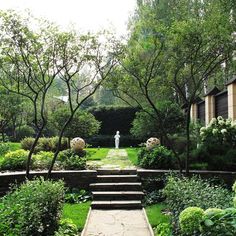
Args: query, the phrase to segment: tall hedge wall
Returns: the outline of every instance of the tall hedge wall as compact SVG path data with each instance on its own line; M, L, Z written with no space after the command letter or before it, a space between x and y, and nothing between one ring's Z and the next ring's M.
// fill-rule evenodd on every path
M126 135L130 134L130 130L132 125L132 121L134 120L135 116L135 114L138 110L138 108L124 107L96 107L94 108L90 108L89 111L94 115L97 120L102 122L101 124L101 128L99 134L100 135L114 135L117 130L119 130L121 134L122 135Z

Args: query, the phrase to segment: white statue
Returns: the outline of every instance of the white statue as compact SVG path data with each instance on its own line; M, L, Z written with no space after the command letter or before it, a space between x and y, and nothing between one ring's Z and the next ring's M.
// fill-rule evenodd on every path
M115 137L114 135L115 141L115 148L118 149L119 147L119 140L120 138L119 131L117 131Z

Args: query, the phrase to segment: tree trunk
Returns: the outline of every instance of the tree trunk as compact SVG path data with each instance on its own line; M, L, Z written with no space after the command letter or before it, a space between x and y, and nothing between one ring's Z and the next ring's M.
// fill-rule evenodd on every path
M43 124L40 129L39 129L37 134L34 140L33 145L32 145L29 153L27 158L26 171L26 178L29 178L30 167L31 159L32 161L32 156L35 150L36 144L37 146L38 141L41 136L43 130L45 126L45 124Z
M68 125L71 121L72 120L74 115L76 111L77 110L75 110L68 119L64 125L60 133L58 142L56 152L55 150L54 156L48 171L47 178L47 179L51 178L51 173L52 171L56 160L61 148L61 142L64 132Z
M185 168L186 174L188 177L189 173L189 167L190 151L190 114L191 104L190 102L187 108L186 121L186 138L187 142L186 147L186 151Z

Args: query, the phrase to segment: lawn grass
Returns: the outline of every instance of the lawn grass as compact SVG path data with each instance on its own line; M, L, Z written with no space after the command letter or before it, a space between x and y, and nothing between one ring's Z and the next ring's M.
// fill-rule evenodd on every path
M170 223L170 216L163 214L162 211L163 210L166 208L165 204L159 203L158 204L154 204L146 207L145 208L150 225L154 228L161 223Z
M98 161L103 159L107 156L108 152L111 149L109 148L86 148L87 153L88 151L87 160Z
M64 219L68 218L72 220L75 225L77 225L78 229L81 232L83 230L87 217L87 216L91 203L89 200L88 202L84 203L77 204L73 204L65 203L63 209L63 213L62 218Z
M131 161L133 165L137 166L138 164L138 154L137 156L139 149L140 148L126 148L126 152L127 150L129 160Z

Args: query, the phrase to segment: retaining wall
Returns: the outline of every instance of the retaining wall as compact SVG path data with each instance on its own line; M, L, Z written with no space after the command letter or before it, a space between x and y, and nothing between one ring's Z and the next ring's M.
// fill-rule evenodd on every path
M59 179L64 179L66 186L72 188L89 189L89 184L96 181L97 171L95 170L83 170L79 171L52 171L52 179L58 180ZM4 195L9 189L10 185L16 183L18 184L23 182L25 179L25 172L6 172L4 173L0 173L0 196ZM199 175L203 178L210 178L217 177L223 179L228 186L232 186L232 185L236 179L236 172L216 171L194 171L190 171L190 175ZM153 178L160 177L168 173L174 173L172 172L178 173L178 170L155 170L137 169L137 173L141 180L142 181L148 178ZM44 176L44 178L47 174L47 171L39 171L37 172L35 171L30 173L29 180L35 177Z

